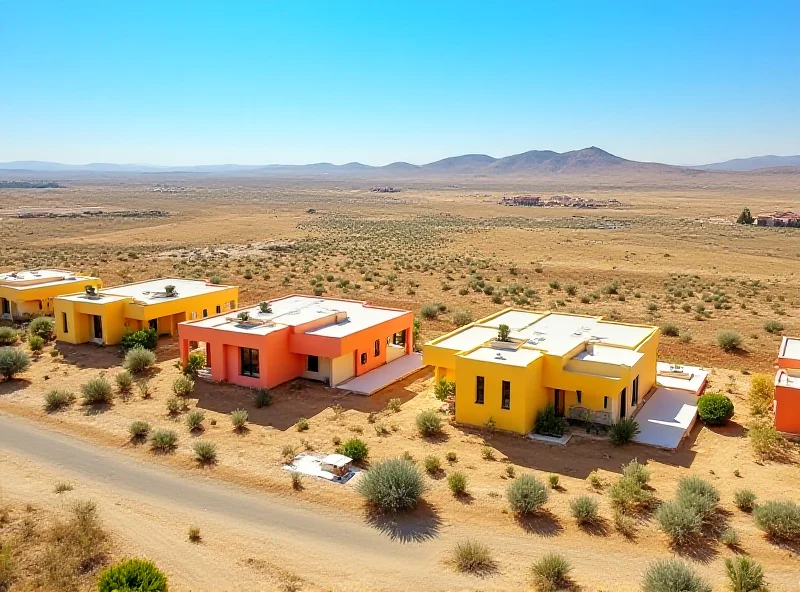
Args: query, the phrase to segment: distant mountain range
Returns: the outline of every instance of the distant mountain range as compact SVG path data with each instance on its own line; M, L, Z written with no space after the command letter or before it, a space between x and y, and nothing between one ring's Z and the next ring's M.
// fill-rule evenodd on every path
M399 162L377 167L355 162L339 165L324 163L301 165L237 165L233 164L186 166L163 166L131 164L97 163L82 165L70 165L52 162L32 161L19 161L0 163L0 170L27 171L41 173L55 172L78 173L183 173L268 175L293 174L310 174L372 175L389 174L404 176L434 174L457 174L487 176L498 175L522 176L534 174L549 175L626 173L639 172L692 173L698 170L749 171L772 167L800 167L800 156L768 156L733 160L722 163L687 167L632 161L611 154L597 147L560 153L548 150L542 151L535 150L500 158L482 154L469 154L451 157L422 165Z

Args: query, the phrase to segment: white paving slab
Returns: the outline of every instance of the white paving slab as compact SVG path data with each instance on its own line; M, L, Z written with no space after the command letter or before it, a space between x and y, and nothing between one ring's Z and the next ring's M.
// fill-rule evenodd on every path
M341 383L337 388L365 395L370 395L416 372L424 367L421 353L414 353L403 356L391 362L378 367L362 375Z
M697 395L690 391L660 387L648 399L635 417L641 431L635 438L636 442L673 450L677 448L685 434L692 428L697 416Z

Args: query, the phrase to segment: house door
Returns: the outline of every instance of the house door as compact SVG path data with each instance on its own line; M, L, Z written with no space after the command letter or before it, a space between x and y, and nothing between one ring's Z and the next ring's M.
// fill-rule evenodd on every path
M10 315L10 303L8 299L2 298L0 301L2 301L2 314L9 315Z
M93 315L93 334L95 339L101 339L101 341L103 337L102 326L102 317L98 315Z
M557 417L563 417L565 413L565 391L560 389L554 389L554 403L555 413Z
M620 419L624 418L626 417L627 401L627 389L623 388L620 394Z

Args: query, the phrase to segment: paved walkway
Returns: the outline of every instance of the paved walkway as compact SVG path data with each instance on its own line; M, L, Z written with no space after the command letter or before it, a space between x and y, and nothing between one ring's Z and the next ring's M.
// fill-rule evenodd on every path
M337 388L360 394L370 395L416 372L424 367L421 354L416 352L401 357L389 363L374 369L358 377L353 378L341 384Z

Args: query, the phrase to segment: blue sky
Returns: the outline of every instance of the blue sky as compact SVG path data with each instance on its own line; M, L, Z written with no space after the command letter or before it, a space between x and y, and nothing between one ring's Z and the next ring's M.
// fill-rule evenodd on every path
M421 163L452 155L475 152L501 156L533 149L569 150L595 145L626 158L691 165L757 154L800 154L800 2L654 2L648 1L460 2L177 2L0 0L0 160L49 160L72 163L101 162L169 164L350 162L384 164L399 160Z

